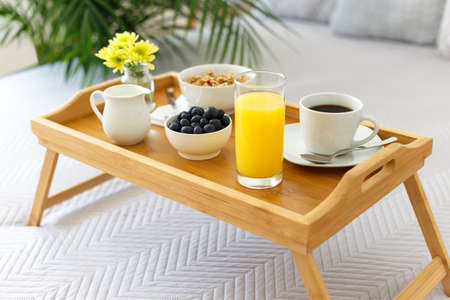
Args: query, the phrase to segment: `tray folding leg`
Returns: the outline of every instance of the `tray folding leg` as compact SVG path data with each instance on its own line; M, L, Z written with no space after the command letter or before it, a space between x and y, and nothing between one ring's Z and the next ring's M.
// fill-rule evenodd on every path
M422 232L432 258L432 261L394 298L397 300L408 300L423 299L430 293L433 288L441 282L446 295L450 297L450 259L436 223L418 175L414 173L403 182L407 191L409 198ZM328 292L312 253L304 254L300 254L292 251L298 269L310 298L314 300L330 299Z
M59 153L47 148L38 184L32 209L28 223L29 226L39 226L45 209L62 202L93 187L98 185L113 177L112 175L105 173L96 176L71 187L64 190L52 196L49 196L49 192L57 162L59 155Z
M42 216L48 197L50 186L52 181L58 158L59 154L51 150L47 149L46 152L37 188L33 205L28 224L31 226L39 226Z
M329 294L314 258L312 253L305 254L307 255L292 252L299 272L301 276L304 283L306 289L311 299L316 299L325 300L330 299Z
M430 290L435 287L425 283L431 281L431 277L435 275L436 280L441 281L444 291L447 296L450 296L450 266L448 254L433 215L422 186L419 176L415 173L404 182L410 201L416 216L433 261L435 261L436 257L439 262L435 268L436 270L435 274L430 274L431 276L424 276L423 281L416 283L421 285L423 290L424 289L429 286ZM438 273L439 268L445 272ZM409 298L401 298L399 294L399 299L411 299ZM404 289L407 290L409 286Z

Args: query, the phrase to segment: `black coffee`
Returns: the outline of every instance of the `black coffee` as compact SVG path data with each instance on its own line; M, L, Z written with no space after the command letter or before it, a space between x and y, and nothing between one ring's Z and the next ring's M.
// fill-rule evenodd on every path
M332 113L340 113L352 111L353 110L349 108L344 106L336 105L327 104L323 105L317 105L309 108L312 110L321 112Z

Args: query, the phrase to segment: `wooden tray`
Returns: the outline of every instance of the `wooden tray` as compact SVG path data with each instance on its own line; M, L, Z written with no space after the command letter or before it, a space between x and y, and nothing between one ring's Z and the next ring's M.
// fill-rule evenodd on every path
M425 159L432 152L432 138L425 137L385 127L380 128L379 136L384 139L395 135L400 143L391 144L362 163L352 168L329 169L298 166L285 161L283 168L283 182L277 187L266 190L253 190L240 186L236 180L234 145L234 133L218 157L205 161L192 161L181 158L165 137L164 128L152 125L146 139L138 145L122 147L112 144L104 133L100 122L92 112L89 103L90 94L97 89L103 90L112 85L119 84L119 78L78 92L69 102L56 111L31 121L32 129L42 145L48 149L29 224L39 226L43 210L68 198L113 176L118 177L155 192L290 248L293 252L302 275L310 295L317 287L323 292L324 286L310 252L404 181L409 182L408 192L412 193L411 199L419 197L426 203L416 171L422 167ZM105 173L53 196L47 196L58 154L63 154L104 171ZM174 87L176 96L180 94L176 72L155 77L155 98L158 105L168 104L165 88ZM448 276L447 253L440 239L436 256L441 258L440 265L447 271L440 279ZM286 113L286 123L298 122L298 107L287 102ZM435 236L439 234L436 228L428 234Z

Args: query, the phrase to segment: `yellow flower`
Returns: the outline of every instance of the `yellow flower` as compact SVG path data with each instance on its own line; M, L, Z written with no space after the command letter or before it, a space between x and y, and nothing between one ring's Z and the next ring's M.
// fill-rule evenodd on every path
M135 32L130 33L125 31L125 32L116 34L114 38L110 40L108 46L99 50L96 56L105 61L104 64L110 68L114 68L113 73L117 72L118 70L123 74L123 68L125 64L129 64L133 65L139 63L147 63L150 70L154 70L154 65L150 63L155 59L155 53L160 49L156 46L148 41L142 41L136 42L139 37Z
M150 59L147 61L148 68L151 70L154 70L155 68L155 66L153 64L149 63L155 59L155 57L156 56L152 55L148 58Z
M130 50L130 55L134 61L139 62L146 62L152 54L158 51L158 47L157 47L153 44L152 44L148 41L142 41L135 43L135 44Z
M109 52L110 52L108 47L102 47L104 48L100 49L96 55L98 57L104 60L106 60L109 56Z
M120 49L132 47L133 45L139 37L136 33L132 32L132 34L126 31L122 33L117 33L114 38L114 39L109 41L109 45L116 48Z
M127 61L127 57L126 53L122 50L118 49L109 49L108 54L106 58L104 63L107 67L114 68L113 73L116 73L119 69L120 73L123 73L123 69L124 65Z
M142 41L135 43L135 44L130 50L130 57L129 57L132 63L136 63L143 62L148 63L149 68L152 70L154 69L154 65L150 64L155 58L155 57L156 56L151 54L156 53L159 49L156 45L153 44L148 41Z

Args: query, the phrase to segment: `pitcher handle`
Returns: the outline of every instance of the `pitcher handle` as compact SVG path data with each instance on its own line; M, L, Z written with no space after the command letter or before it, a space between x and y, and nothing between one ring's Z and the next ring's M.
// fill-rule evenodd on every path
M99 110L98 109L95 102L96 102L97 99L104 99L104 95L102 91L97 90L93 92L90 97L90 104L93 111L102 123L103 123L103 117ZM96 97L97 95L101 97Z

